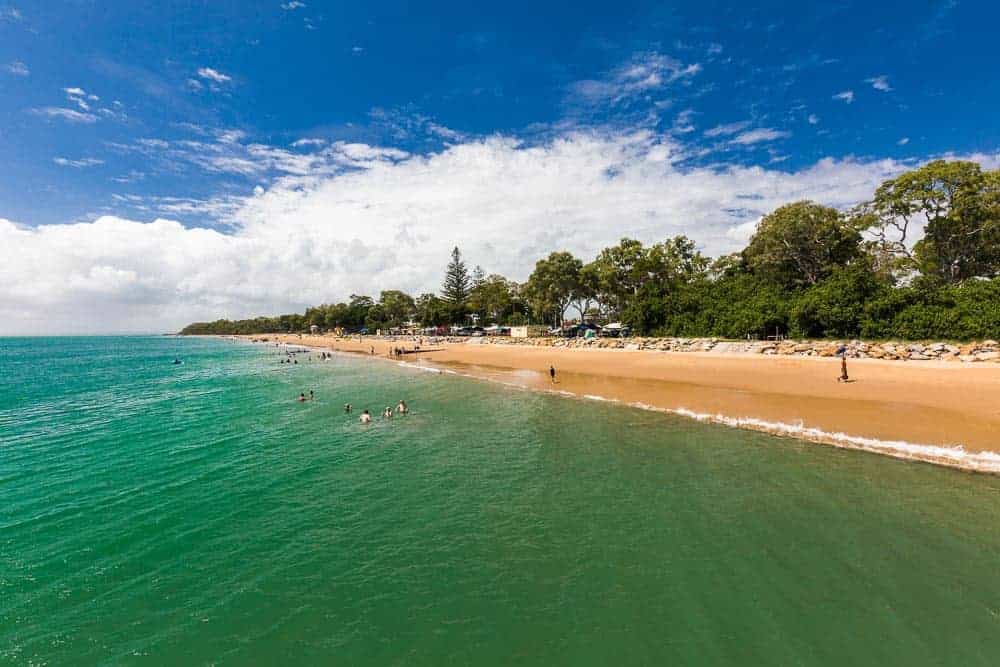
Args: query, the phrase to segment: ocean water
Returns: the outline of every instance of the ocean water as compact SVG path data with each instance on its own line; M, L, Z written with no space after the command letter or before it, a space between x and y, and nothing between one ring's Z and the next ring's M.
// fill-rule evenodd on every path
M1000 479L731 429L642 410L522 391L360 357L280 365L275 349L212 339L130 338L0 339L0 665L70 664L643 665L1000 665ZM342 410L345 402L377 411L406 398L413 414L364 428ZM303 404L293 399L311 388L317 398Z

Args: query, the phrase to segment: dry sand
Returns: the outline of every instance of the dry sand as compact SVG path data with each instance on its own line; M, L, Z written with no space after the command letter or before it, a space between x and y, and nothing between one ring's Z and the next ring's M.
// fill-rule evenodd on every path
M970 365L936 362L907 362L866 359L849 361L850 383L839 383L840 359L710 353L576 349L464 343L423 344L438 350L404 357L407 362L453 369L467 374L538 389L564 391L583 397L596 397L670 411L737 426L975 470L1000 472L1000 365ZM377 356L385 360L392 347L414 347L412 342L314 336L270 336L288 343L348 352L368 353L373 345ZM557 369L557 383L552 386L547 375L550 364Z

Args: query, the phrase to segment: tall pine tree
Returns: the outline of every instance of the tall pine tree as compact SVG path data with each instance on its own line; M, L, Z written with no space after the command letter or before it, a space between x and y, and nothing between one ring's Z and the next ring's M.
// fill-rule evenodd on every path
M442 289L442 297L451 307L456 314L463 310L468 299L470 288L470 278L459 249L455 247L452 252L452 258L448 265Z

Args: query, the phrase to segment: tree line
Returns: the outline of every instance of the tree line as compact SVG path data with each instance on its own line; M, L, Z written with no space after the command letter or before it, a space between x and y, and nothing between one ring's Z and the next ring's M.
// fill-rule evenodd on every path
M470 273L458 248L454 248L440 292L413 296L398 290L382 291L378 299L353 294L348 302L315 306L300 314L188 325L181 333L248 334L303 331L314 325L323 329L387 329L419 323L423 327L477 322L511 325L531 323L561 324L566 317L601 322L620 321L642 335L752 337L947 339L996 338L1000 330L1000 170L984 170L975 162L938 160L884 182L867 201L845 212L807 200L784 205L763 218L743 251L712 259L701 254L692 240L680 235L648 246L627 237L586 263L568 252L558 250L539 260L527 281L521 284L475 267ZM923 236L912 242L922 225Z

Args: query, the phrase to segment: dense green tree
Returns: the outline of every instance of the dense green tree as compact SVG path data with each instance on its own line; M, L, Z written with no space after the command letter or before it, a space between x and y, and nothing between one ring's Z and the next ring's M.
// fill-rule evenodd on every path
M455 247L452 252L450 261L447 267L442 289L441 298L454 306L464 306L468 297L471 285L470 278L459 248Z
M579 274L583 265L581 261L568 252L553 252L546 258L538 261L533 272L524 287L534 310L541 320L551 321L554 326L561 326L564 313L572 300L579 284Z
M471 287L471 279L458 247L455 247L452 252L450 261L447 267L442 289L441 298L449 304L450 314L450 321L454 323L464 321L467 303Z
M451 312L448 303L434 294L428 293L419 295L415 301L415 310L417 318L423 326L427 327L443 325L449 323Z
M865 304L870 300L877 297L886 286L878 280L874 271L864 262L857 262L848 266L836 268L826 280L811 286L798 296L791 308L791 332L793 336L812 338L855 338L860 336L865 318Z
M510 281L498 274L494 274L477 281L471 290L468 303L470 311L477 314L482 322L491 323L502 323L512 312L514 303L512 285Z
M861 252L861 235L853 220L848 220L835 209L806 201L800 201L779 208L761 220L748 246L743 252L743 258L750 271L787 288L793 289L816 284L834 271L860 256Z
M926 276L934 276L947 283L954 284L973 277L992 277L1000 273L1000 170L985 172L974 162L937 160L887 181L878 187L873 198L858 209L875 239L874 247L885 256L892 258L897 273L910 274L917 271ZM923 222L924 237L913 244L913 238Z
M579 312L581 322L592 318L592 308L597 302L600 280L599 268L594 261L582 266L578 274L576 284L571 295L572 306Z
M383 312L385 325L389 327L398 327L402 326L413 317L416 311L414 299L409 295L404 292L397 290L387 290L381 292L379 302Z
M643 279L641 263L645 253L642 243L633 239L623 238L618 245L602 250L594 262L594 270L597 275L597 288L598 298L604 307L608 318L618 318L625 309L630 299L637 293Z

